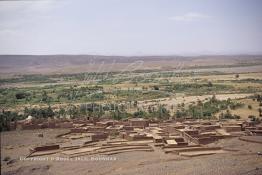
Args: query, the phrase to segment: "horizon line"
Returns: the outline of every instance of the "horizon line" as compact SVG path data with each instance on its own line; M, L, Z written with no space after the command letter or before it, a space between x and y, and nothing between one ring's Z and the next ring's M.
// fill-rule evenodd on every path
M135 55L137 54L132 55L108 54L69 54L60 53L56 54L0 54L0 56L102 56L109 57L113 56L118 57L156 57L160 56L164 57L173 56L187 57L190 56L194 57L205 56L262 56L262 53L250 53L228 54L207 54L145 54Z

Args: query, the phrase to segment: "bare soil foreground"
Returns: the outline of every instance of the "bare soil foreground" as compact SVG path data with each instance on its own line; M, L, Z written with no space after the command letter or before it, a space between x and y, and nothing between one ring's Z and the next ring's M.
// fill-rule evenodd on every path
M1 148L2 158L1 162L2 166L1 170L1 174L6 175L54 175L70 175L74 174L81 175L111 175L115 174L128 175L140 174L153 175L195 175L225 175L262 175L262 156L258 152L262 152L262 145L258 143L243 141L236 137L223 139L213 143L209 146L218 146L230 151L224 153L194 157L184 157L173 153L167 154L160 149L156 148L153 152L127 152L108 156L104 155L96 156L92 155L79 157L75 157L72 159L68 159L58 154L49 155L28 159L24 159L28 154L29 147L53 143L58 143L63 144L63 138L56 138L57 135L68 131L64 129L44 129L40 130L30 130L3 132L1 134ZM37 133L43 133L43 137L39 137Z

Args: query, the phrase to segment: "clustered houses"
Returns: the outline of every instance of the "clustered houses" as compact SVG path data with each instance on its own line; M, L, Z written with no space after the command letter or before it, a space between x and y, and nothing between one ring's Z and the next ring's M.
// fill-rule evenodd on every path
M182 136L185 140L199 144L204 144L212 142L225 137L232 136L231 132L232 133L239 133L243 131L247 131L253 135L261 135L262 127L255 122L240 120L227 120L223 121L211 120L189 120L171 121L173 120L159 122L151 120L140 118L133 118L121 121L113 120L105 120L83 119L37 119L31 118L21 121L11 122L10 125L11 130L23 130L51 128L69 128L71 131L71 133L95 133L100 136L104 139L108 138L101 135L111 136L110 135L118 136L125 139L132 140L156 140L156 142L160 142L161 138L165 139L173 136Z
M78 155L79 152L84 153L89 153L93 152L110 154L111 152L115 153L133 150L142 151L154 151L153 147L158 147L167 153L172 152L179 152L183 155L188 156L194 156L197 154L189 151L202 151L200 155L204 154L203 151L208 150L208 153L217 153L221 148L215 147L211 148L204 145L229 137L248 135L261 135L262 131L262 126L255 122L240 120L227 120L223 121L213 120L180 120L158 121L136 118L127 119L122 121L103 119L76 119L72 120L66 119L50 119L46 120L30 118L26 120L10 124L12 129L30 129L53 128L67 128L71 131L58 136L58 138L62 137L70 140L83 139L82 145L70 145L75 149L80 149L72 152L66 150L71 146L54 146L57 154L57 149L69 155ZM31 154L39 150L45 150L45 146L42 148L31 149ZM46 146L47 150L54 147Z

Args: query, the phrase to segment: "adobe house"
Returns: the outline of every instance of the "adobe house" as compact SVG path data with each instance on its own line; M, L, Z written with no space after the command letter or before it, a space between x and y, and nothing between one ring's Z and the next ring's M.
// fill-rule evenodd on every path
M141 128L149 127L149 121L145 119L141 118L131 118L133 119L129 119L129 121L130 125L134 127Z
M92 132L91 139L93 141L97 141L104 140L108 137L108 133L104 132L94 132L93 134Z

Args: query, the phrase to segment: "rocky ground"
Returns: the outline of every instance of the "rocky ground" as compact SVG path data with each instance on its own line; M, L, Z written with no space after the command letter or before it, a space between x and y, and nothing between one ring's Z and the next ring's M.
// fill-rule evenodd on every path
M1 174L8 175L65 175L70 174L87 175L132 175L136 174L157 175L215 175L262 175L262 155L258 155L257 153L262 151L262 144L242 141L237 138L238 137L223 140L210 144L213 146L220 146L231 151L226 153L189 158L180 156L172 153L168 154L163 153L160 148L155 148L155 152L131 152L118 154L110 156L102 156L95 155L76 158L70 160L59 156L61 155L51 155L32 160L26 160L22 159L29 153L29 147L50 143L64 142L62 141L64 140L55 138L56 135L67 131L66 130L54 129L47 129L43 130L21 131L1 132ZM38 137L38 133L43 133L44 137Z

